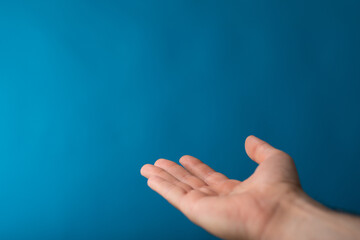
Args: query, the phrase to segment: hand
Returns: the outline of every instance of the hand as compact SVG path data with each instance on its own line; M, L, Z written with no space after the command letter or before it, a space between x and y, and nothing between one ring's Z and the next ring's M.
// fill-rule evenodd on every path
M292 158L287 154L274 148L267 143L253 136L249 136L246 140L245 145L246 152L250 158L259 164L254 173L244 181L233 180L220 173L215 171L199 160L190 156L184 156L179 160L183 167L171 161L163 159L157 160L154 165L147 164L142 167L141 174L147 178L149 187L157 192L187 216L191 221L217 236L224 239L260 239L269 233L271 225L278 213L281 204L285 201L290 201L301 193L301 189L296 169Z

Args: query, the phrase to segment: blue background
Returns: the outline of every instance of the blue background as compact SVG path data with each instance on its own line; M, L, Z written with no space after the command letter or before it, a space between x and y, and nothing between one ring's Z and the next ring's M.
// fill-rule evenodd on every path
M271 1L195 1L191 0L159 1L76 1L72 0L44 1L2 1L0 8L0 238L6 239L215 239L207 233L191 223L164 200L149 189L139 171L143 164L150 163L161 157L177 161L184 154L194 155L232 178L243 179L250 175L256 166L246 155L243 147L246 136L253 133L292 155L297 165L304 189L313 197L328 206L359 213L360 153L360 3L356 0L331 1L327 0Z

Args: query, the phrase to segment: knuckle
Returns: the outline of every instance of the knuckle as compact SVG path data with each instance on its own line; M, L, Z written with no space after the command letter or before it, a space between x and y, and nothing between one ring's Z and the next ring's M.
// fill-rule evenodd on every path
M216 172L212 172L212 171L208 173L207 173L204 178L206 181L212 178L216 177L216 175L220 174Z

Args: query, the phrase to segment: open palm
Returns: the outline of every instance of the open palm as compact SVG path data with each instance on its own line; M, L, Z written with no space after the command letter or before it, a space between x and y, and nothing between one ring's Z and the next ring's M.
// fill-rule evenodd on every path
M220 173L215 171L199 160L190 156L184 156L179 160L183 167L171 161L163 159L157 160L154 165L147 164L142 167L141 174L148 179L148 185L157 192L188 217L191 221L217 236L224 239L260 239L270 227L273 218L276 214L280 203L283 199L288 198L293 194L301 191L296 169L292 159L288 154L274 148L265 142L253 136L249 136L246 140L245 145L246 152L250 158L259 164L254 173L244 181L233 180Z

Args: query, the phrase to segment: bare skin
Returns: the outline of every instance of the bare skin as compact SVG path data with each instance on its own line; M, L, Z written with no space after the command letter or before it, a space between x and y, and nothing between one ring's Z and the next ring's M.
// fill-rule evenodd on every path
M214 235L223 239L353 239L360 238L360 222L359 218L331 211L313 200L302 191L294 162L288 154L273 147L267 143L254 136L249 136L245 142L245 150L250 158L259 164L254 173L244 181L229 179L224 175L214 170L194 157L186 155L180 159L181 166L171 161L164 159L157 160L154 165L147 164L142 167L141 174L148 179L148 185L178 209L193 222Z

